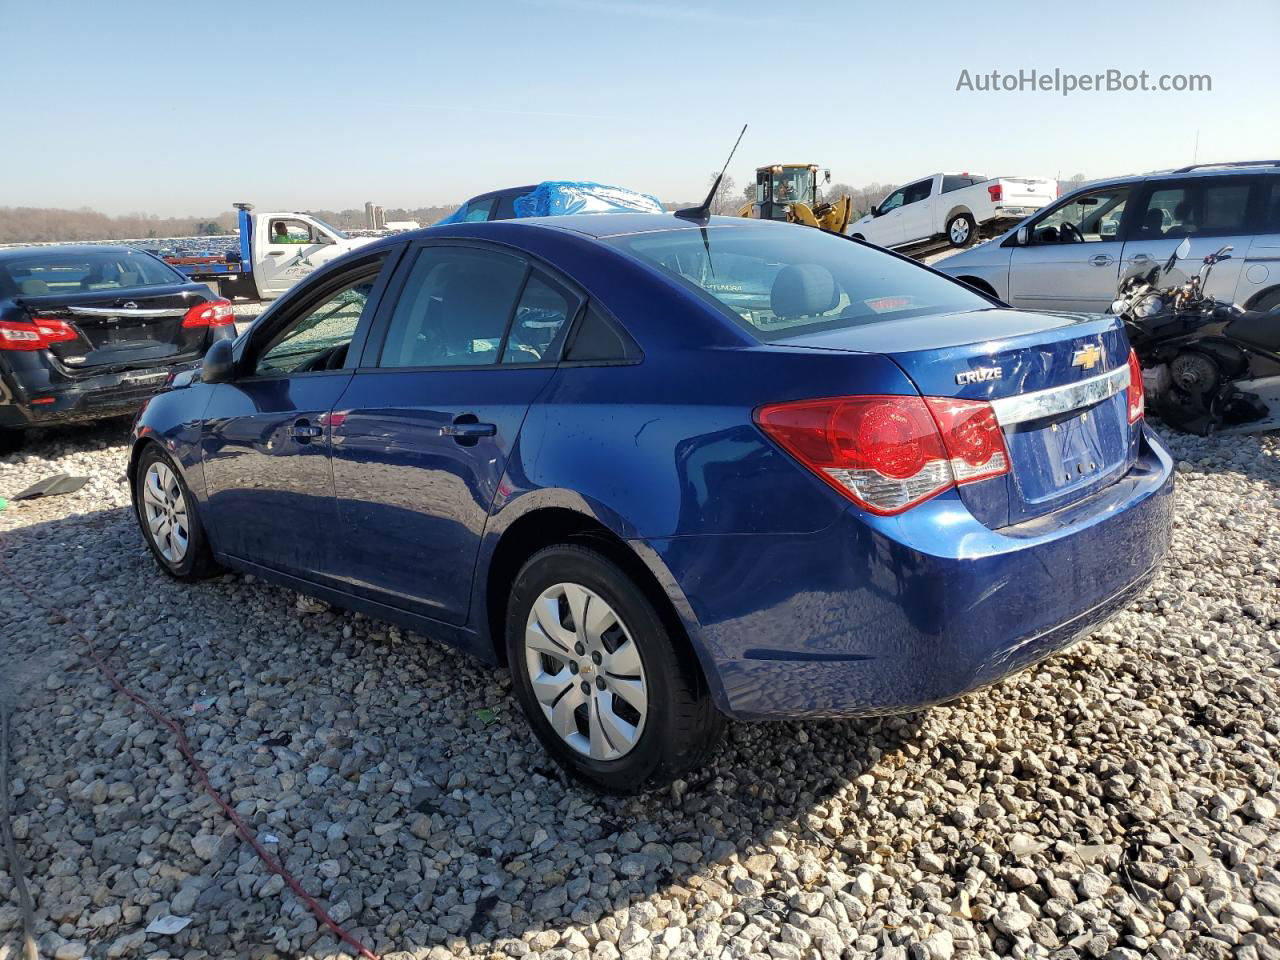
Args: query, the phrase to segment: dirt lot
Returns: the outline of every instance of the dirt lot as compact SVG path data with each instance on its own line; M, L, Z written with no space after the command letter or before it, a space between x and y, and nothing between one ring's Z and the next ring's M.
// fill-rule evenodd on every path
M1176 547L1157 583L1124 614L1072 651L960 703L886 721L734 725L709 770L671 791L628 799L599 797L565 782L530 736L509 694L508 677L389 625L330 610L239 574L188 587L160 576L135 529L124 478L124 423L39 437L25 454L0 460L0 495L58 470L91 477L82 492L0 511L0 551L13 575L72 616L124 679L181 722L199 758L263 843L361 940L383 956L711 957L1108 957L1280 957L1280 643L1280 443L1275 438L1171 439L1180 459ZM0 690L14 708L15 832L29 867L43 957L322 957L336 952L335 940L266 868L196 785L170 734L106 683L64 626L0 579ZM0 959L18 957L18 899L11 874L0 871ZM145 933L149 921L171 913L191 920L175 935Z

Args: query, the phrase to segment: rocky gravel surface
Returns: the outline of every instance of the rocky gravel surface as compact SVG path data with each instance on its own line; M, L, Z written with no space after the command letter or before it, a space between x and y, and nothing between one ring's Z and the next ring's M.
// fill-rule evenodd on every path
M235 574L192 587L162 578L145 551L128 509L121 423L42 437L27 453L0 461L0 494L60 470L91 477L82 492L0 511L0 550L10 571L75 619L124 679L180 721L214 782L277 855L350 931L385 958L543 955L550 960L703 957L786 959L884 957L1280 958L1280 439L1170 439L1180 460L1176 546L1161 576L1127 611L1079 646L993 688L942 708L880 721L734 725L709 769L673 789L631 798L601 797L566 782L534 742L511 699L508 677L423 639ZM14 709L15 833L30 867L43 957L326 957L344 952L197 788L170 735L103 681L69 631L0 578L0 693ZM11 875L0 871L0 959L17 958L19 913ZM172 915L191 921L173 934L145 932L155 919Z

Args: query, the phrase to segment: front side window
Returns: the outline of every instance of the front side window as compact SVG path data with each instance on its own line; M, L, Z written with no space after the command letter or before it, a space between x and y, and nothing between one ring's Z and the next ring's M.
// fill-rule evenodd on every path
M763 230L727 225L700 231L676 230L615 237L608 242L695 291L758 339L765 341L802 333L888 321L918 315L990 308L990 303L961 285L898 258L819 230Z
M362 271L320 302L308 308L282 331L260 355L256 365L256 374L264 376L301 373L343 368L346 358L346 353L366 306L382 262L381 257L377 263Z
M275 219L270 222L269 232L269 241L273 244L308 244L316 242L316 231L306 221L291 219Z
M1098 242L1118 239L1120 223L1129 194L1129 186L1120 186L1088 192L1055 207L1036 221L1031 230L1031 243L1036 244Z
M526 265L522 259L510 255L469 247L428 246L420 249L393 310L378 365L392 368L497 365L503 340L524 281Z
M878 213L882 214L886 213L903 205L905 194L905 190L898 190L885 199L879 206Z

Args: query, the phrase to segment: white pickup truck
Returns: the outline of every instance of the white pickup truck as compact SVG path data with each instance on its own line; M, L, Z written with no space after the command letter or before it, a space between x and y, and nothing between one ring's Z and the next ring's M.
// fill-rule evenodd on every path
M221 295L229 298L274 299L321 265L377 238L352 238L310 214L295 212L255 212L251 203L237 203L239 230L238 249L224 256L166 257L167 262L196 281L205 283Z
M895 248L943 240L955 247L964 247L975 241L980 234L1010 225L1056 199L1058 192L1056 180L1051 178L1011 177L990 179L967 173L937 173L896 189L865 216L850 225L848 234L884 247Z

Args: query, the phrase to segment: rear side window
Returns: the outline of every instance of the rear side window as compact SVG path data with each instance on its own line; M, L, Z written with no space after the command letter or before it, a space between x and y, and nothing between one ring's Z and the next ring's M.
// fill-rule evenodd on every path
M473 247L422 247L395 304L378 364L385 368L497 365L503 340L524 280L527 265L517 257Z
M1270 177L1263 191L1263 218L1264 230L1271 233L1280 233L1280 177Z
M1193 237L1200 235L1221 235L1244 232L1248 230L1250 180L1230 178L1216 178L1208 181L1181 181L1155 185L1148 195L1145 206L1136 220L1137 234L1144 239Z
M943 178L942 188L941 192L945 193L954 191L982 181L983 178L966 175L950 175Z
M991 308L991 304L967 288L915 264L823 231L759 225L711 227L704 230L675 230L615 237L607 241L697 292L758 339L777 339L798 333L842 328L924 314Z
M560 343L578 300L557 284L536 272L530 274L516 309L503 352L502 364L534 363L557 360Z
M905 187L905 204L909 204L921 201L927 198L930 194L932 184L932 180L925 180Z
M489 215L497 199L490 197L469 202L466 207L466 213L462 218L463 222L472 222L485 221L489 219Z

